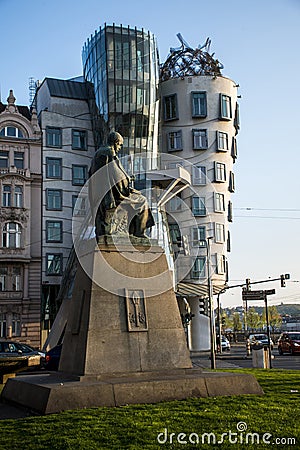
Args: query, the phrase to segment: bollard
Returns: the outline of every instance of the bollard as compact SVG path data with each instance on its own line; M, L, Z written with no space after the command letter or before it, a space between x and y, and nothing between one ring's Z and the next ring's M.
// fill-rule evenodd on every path
M269 352L268 347L264 346L260 344L254 344L252 348L252 367L255 368L262 368L266 369L270 368L269 359Z

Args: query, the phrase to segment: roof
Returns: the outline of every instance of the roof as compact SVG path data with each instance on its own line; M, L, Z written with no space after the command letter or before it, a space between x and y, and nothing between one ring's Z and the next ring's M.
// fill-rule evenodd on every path
M86 100L88 97L87 90L85 82L72 81L50 78L45 78L44 82L46 83L49 89L50 95L56 97L69 98Z
M16 106L20 114L26 118L30 121L31 119L31 114L29 108L27 106L17 105ZM6 108L6 104L5 106L1 101L0 104L0 113L4 112Z

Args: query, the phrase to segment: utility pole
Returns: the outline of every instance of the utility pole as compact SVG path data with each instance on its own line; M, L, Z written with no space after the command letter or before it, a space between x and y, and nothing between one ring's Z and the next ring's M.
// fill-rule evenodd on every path
M215 343L216 345L215 332L215 323L214 312L213 295L211 275L211 261L210 242L211 236L206 239L207 261L207 268L208 290L208 295L210 307L209 311L210 313L210 329L211 351L211 369L216 369L216 350Z

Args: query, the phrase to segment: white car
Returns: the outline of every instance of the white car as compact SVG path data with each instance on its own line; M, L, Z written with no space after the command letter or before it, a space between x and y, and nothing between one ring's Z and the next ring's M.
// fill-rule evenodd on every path
M265 334L251 334L249 335L250 345L252 347L256 344L260 344L264 346L267 346L268 344L268 336ZM270 342L271 348L272 350L274 345L272 339L270 337Z

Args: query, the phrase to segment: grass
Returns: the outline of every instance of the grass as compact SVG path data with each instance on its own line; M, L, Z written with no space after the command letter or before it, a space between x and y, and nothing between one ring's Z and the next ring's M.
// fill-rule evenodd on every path
M190 399L182 401L174 401L151 405L134 405L115 408L95 408L66 412L45 416L13 420L1 420L0 435L0 449L13 450L40 450L44 449L63 450L142 449L153 449L230 448L240 448L251 449L270 448L270 444L245 444L246 433L258 433L260 441L264 433L270 433L273 437L267 437L272 444L276 438L296 438L296 446L283 441L284 445L278 444L275 448L300 448L299 406L300 386L299 371L277 370L262 370L244 369L230 372L254 373L265 392L264 396L247 395L243 396L218 397L205 399ZM243 440L233 445L226 436L223 444L201 444L202 433L215 433L217 439L230 430L236 434L238 422L245 422L248 430L243 433L238 432L238 438ZM164 432L166 428L168 432L167 442L160 444L157 440L158 433ZM186 437L182 436L178 439L186 440L187 444L178 443L177 439L178 433L185 433ZM197 433L200 439L199 445L189 443L189 436L194 443L197 435L190 433ZM170 444L170 432L175 434ZM161 440L165 435L161 435Z

